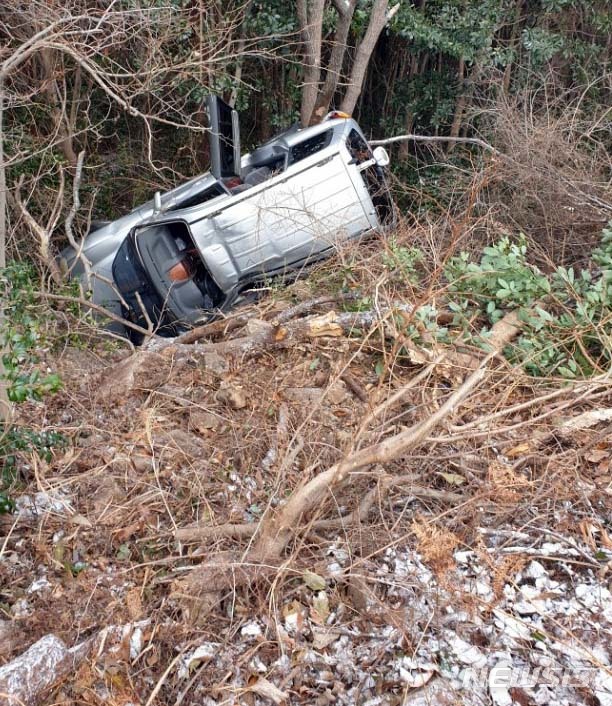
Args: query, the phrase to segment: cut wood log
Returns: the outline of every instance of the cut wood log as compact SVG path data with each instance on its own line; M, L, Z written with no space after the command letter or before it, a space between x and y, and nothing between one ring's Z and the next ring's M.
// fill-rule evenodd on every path
M314 338L328 336L335 337L347 334L358 329L370 329L384 320L394 309L387 308L378 312L373 311L359 312L341 312L331 311L324 315L307 317L284 323L279 321L266 322L250 335L215 343L194 343L190 345L179 343L180 339L153 339L143 347L145 352L158 352L162 351L173 354L176 358L205 356L210 353L243 357L252 357L271 350L283 349ZM403 305L405 309L412 310L411 305Z
M253 358L270 351L286 349L320 337L339 337L370 330L386 321L395 314L400 314L406 319L415 309L410 303L400 303L384 308L362 312L337 312L332 310L325 314L293 319L314 307L331 302L330 297L321 297L298 305L278 314L275 320L265 321L239 316L233 319L213 322L175 338L152 337L139 350L107 372L102 387L110 396L115 391L124 393L132 389L154 389L171 365L197 360L214 373L222 372L228 369L228 358ZM245 326L249 334L223 341L200 343L201 337L217 335ZM443 356L467 369L479 359L448 350ZM428 361L436 357L424 349L422 358ZM352 299L355 295L350 293L338 299ZM514 315L508 315L508 326L515 320ZM362 400L364 396L362 391L356 390ZM143 384L139 386L138 379L142 379Z

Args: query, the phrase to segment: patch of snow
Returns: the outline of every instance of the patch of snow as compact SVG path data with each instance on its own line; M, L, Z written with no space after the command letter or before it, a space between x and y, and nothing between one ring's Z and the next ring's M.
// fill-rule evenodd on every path
M18 600L12 605L11 610L12 615L16 618L22 618L27 616L31 614L32 608L26 599L23 598Z
M25 519L34 519L42 515L50 513L61 514L74 514L74 510L67 495L58 491L54 492L39 492L33 495L24 495L15 499L16 510L19 517Z
M452 635L449 640L449 646L459 661L463 664L472 666L476 668L483 667L487 664L487 657L476 647L455 635Z
M329 575L332 576L339 576L343 574L344 570L339 563L334 561L328 564L326 568Z
M178 679L185 679L190 675L191 671L203 662L207 662L216 658L219 653L220 643L207 642L202 644L192 652L182 657L177 672Z
M139 626L132 631L130 638L130 658L132 661L136 660L142 651L143 647L144 639L143 631Z
M457 563L464 564L468 564L473 557L475 556L475 552L471 550L467 550L465 551L458 551L454 553L454 558Z
M51 585L47 578L43 576L33 582L28 588L26 592L27 594L31 594L51 588Z
M492 611L496 618L495 623L502 631L505 637L515 640L519 639L524 640L531 638L531 631L528 625L523 621L517 619L501 610L497 608Z
M546 570L540 562L536 560L532 560L522 571L522 576L526 578L539 579L537 578L548 577Z
M259 656L255 656L249 663L249 667L253 673L258 673L262 674L267 672L268 668L261 658Z
M241 629L241 635L246 637L253 638L260 636L262 633L262 629L260 625L255 621L251 621L244 625Z

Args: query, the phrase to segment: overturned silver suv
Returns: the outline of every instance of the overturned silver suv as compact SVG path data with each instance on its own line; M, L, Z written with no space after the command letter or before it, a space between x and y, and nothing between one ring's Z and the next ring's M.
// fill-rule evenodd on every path
M207 100L210 123L211 171L149 201L116 221L101 224L86 237L79 252L69 248L62 255L72 277L79 277L92 293L92 300L115 314L144 328L152 324L160 335L173 335L228 309L244 291L276 276L285 277L316 260L330 255L338 242L392 226L396 217L384 172L389 160L383 148L371 150L357 123L344 114L331 113L321 124L303 129L294 127L241 157L237 112L213 95Z

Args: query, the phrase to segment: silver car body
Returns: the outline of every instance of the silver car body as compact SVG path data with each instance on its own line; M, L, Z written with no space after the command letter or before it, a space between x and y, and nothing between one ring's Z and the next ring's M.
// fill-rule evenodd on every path
M67 259L74 276L79 276L92 292L92 299L117 314L142 324L143 305L154 324L193 325L230 306L241 291L264 278L287 273L328 254L337 243L393 223L393 207L380 165L353 119L330 119L314 127L288 132L240 159L240 173L245 182L232 190L227 181L208 172L140 206L128 214L95 230L85 238L80 255L69 251ZM210 277L204 285L215 292L200 302L193 284L168 282L166 263L176 261L173 242L180 252L196 252L203 266L198 279ZM141 279L150 281L143 288L131 273L122 274L121 263L137 259ZM145 303L131 290L147 289L150 283L153 295ZM265 172L260 183L254 178Z

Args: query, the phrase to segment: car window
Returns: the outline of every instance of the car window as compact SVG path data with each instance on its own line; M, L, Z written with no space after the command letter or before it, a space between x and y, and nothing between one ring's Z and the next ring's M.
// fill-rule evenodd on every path
M293 164L315 154L329 145L331 141L333 129L319 133L296 144L291 148L289 156L289 164Z
M347 147L352 158L356 164L360 164L365 161L372 158L372 153L369 146L365 140L357 130L352 129L347 139Z
M351 131L346 139L346 146L356 164L360 164L365 161L372 158L372 151L369 145L357 131L353 129Z
M227 192L220 183L216 182L215 184L195 194L182 200L168 210L171 211L188 208L202 204L218 196L227 194Z
M376 211L380 223L384 225L392 222L394 218L394 210L393 203L390 197L388 186L385 179L383 171L380 167L374 164L361 170L360 175L364 182L369 193Z

